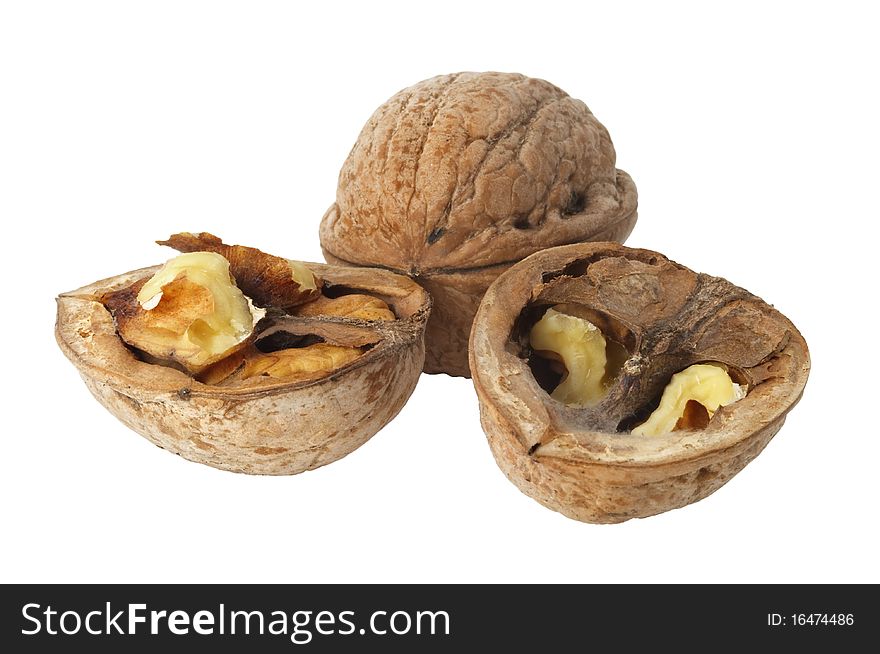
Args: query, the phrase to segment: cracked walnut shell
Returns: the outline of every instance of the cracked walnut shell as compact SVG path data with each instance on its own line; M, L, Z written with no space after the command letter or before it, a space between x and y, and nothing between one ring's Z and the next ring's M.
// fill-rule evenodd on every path
M320 237L326 260L335 264L383 267L412 277L430 292L434 303L426 334L426 372L468 376L467 343L472 321L484 291L510 265L535 252L551 246L587 241L624 241L636 222L637 192L631 177L615 167L616 155L608 132L584 104L548 82L516 74L467 72L430 78L398 93L377 109L364 127L340 172L336 200L322 219Z
M427 292L407 278L384 270L349 268L310 263L305 265L323 281L323 293L340 300L322 312L302 316L275 310L260 322L260 329L249 346L194 376L175 368L150 362L123 343L103 299L151 277L160 267L136 270L59 295L57 302L56 340L97 400L125 424L155 444L190 460L230 471L258 474L294 474L333 462L362 445L397 414L411 395L422 369L424 357L424 329L431 306ZM360 318L345 298L354 296L383 301L395 316Z
M471 338L470 361L481 410L481 421L496 461L508 478L524 493L571 518L587 522L612 523L653 515L698 501L718 489L762 451L801 396L811 367L807 345L795 326L770 304L723 279L696 273L654 252L605 243L558 246L530 256L499 277L486 293L476 317ZM625 352L601 399L587 406L565 404L549 396L560 375L529 344L529 330L553 307L587 319ZM631 431L650 416L674 375L706 363L721 367L745 394L696 421L686 415L671 432L641 437Z

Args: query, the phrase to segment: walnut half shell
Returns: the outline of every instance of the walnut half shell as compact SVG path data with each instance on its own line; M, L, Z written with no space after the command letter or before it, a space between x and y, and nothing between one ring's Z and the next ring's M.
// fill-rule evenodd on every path
M430 291L435 305L427 327L425 372L468 376L467 341L475 312L488 285L505 269L526 256L547 247L585 241L624 241L636 222L637 192L631 177L615 167L617 157L608 132L584 104L548 82L516 74L467 72L430 78L399 92L376 110L363 129L340 172L336 201L324 216L320 230L321 243L328 263L383 267L412 277Z
M500 276L486 293L476 317L471 337L470 363L481 409L481 420L496 461L511 481L524 493L571 518L587 522L612 523L652 515L698 501L718 489L762 451L801 396L811 367L807 345L795 326L773 307L724 279L696 273L653 251L626 248L610 242L557 247L532 255ZM547 307L562 305L587 318L627 353L605 396L589 407L568 406L551 398L528 345L528 331ZM719 409L703 428L684 427L671 433L648 437L630 433L655 407L671 376L693 364L720 363L748 392L743 398Z
M137 270L60 295L57 300L56 340L64 353L77 368L91 393L122 422L155 444L190 460L230 471L259 474L294 474L333 462L362 445L398 413L412 393L422 369L424 357L424 329L430 310L430 297L410 279L382 270L343 268L321 264L305 264L324 281L324 292L340 295L359 293L382 299L393 311L397 319L374 321L332 314L277 317L263 333L265 339L318 341L365 350L362 355L343 361L329 373L280 380L270 375L220 375L221 384L202 383L182 371L142 360L118 337L112 316L99 298L153 275L160 267Z

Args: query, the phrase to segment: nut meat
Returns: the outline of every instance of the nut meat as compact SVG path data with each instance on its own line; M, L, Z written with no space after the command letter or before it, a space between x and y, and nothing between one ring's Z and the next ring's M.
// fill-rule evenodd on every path
M431 78L399 92L374 112L341 169L336 200L322 220L320 235L325 256L330 263L382 267L411 276L430 292L435 304L427 329L426 372L468 376L467 339L479 301L489 284L511 264L540 249L577 241L625 241L636 220L637 191L629 175L615 167L616 154L607 131L583 103L546 81L505 73L462 73Z
M763 450L803 392L810 366L807 344L793 324L769 304L724 279L696 273L654 252L607 243L560 246L533 255L504 273L487 291L475 320L470 353L474 384L480 401L482 423L496 461L511 481L535 500L576 520L606 523L653 515L700 500L719 488ZM545 313L561 307L586 319L601 330L608 341L626 349L625 358L599 401L587 404L566 404L549 396L565 374L530 344L529 333ZM712 380L708 411L692 400L673 417L665 406L653 420L667 426L644 436L637 433L658 406L668 385L667 405L676 404L669 395L695 391L701 375ZM685 397L701 398L699 391Z
M320 298L320 280L302 263L267 254L255 248L238 245L231 246L223 243L221 239L209 233L204 232L196 234L186 233L173 234L167 241L157 241L158 244L168 246L184 253L209 252L219 254L229 261L229 268L241 290L259 307L271 307L286 309Z

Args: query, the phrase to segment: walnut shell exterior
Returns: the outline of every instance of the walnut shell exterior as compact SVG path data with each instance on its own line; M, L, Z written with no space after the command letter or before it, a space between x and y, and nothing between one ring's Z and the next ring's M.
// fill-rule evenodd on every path
M654 252L605 243L557 247L532 255L500 276L486 292L476 317L470 341L470 361L481 410L481 421L495 459L504 473L521 491L546 506L578 521L612 523L653 515L698 501L718 489L761 452L803 394L810 366L807 344L794 325L772 306L721 278L698 274ZM575 303L592 313L605 334L624 345L630 354L604 399L595 407L579 409L555 402L536 380L522 336L537 310L561 303ZM650 437L632 436L633 416L645 416L644 408L659 395L673 373L704 360L724 363L749 390L745 398L719 409L706 428Z
M546 247L584 241L624 241L637 219L637 192L631 177L615 167L616 155L608 132L583 103L548 82L516 74L467 72L430 78L400 92L379 107L364 127L340 171L336 201L321 220L320 237L325 256L330 263L382 267L409 275L430 291L434 299L434 311L427 327L425 372L468 376L467 341L479 301L489 284L510 265Z
M327 283L381 297L393 308L399 319L376 327L358 320L314 317L318 329L326 321L327 329L363 331L380 328L378 342L358 359L323 378L298 382L270 379L257 387L232 388L202 384L179 370L141 361L118 338L111 315L98 298L157 272L159 266L133 271L60 295L57 300L56 338L60 348L77 369L93 396L123 423L158 446L196 462L226 470L251 474L290 475L313 469L339 459L366 442L399 412L415 388L424 361L424 329L430 310L430 296L409 279L383 270L343 268L321 264L306 264Z

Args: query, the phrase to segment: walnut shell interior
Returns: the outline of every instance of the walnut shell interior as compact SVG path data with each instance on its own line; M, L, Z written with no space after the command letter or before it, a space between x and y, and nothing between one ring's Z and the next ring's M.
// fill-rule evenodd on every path
M467 339L479 301L489 284L511 264L539 250L555 245L594 240L625 240L636 222L637 192L629 175L616 168L616 154L608 132L583 103L546 81L515 74L466 72L429 78L398 93L377 109L364 127L340 172L336 201L321 220L320 237L326 259L332 263L384 267L413 277L434 295L435 311L428 325L426 371L468 376Z
M322 264L305 264L324 281L324 292L331 297L359 293L382 299L394 312L396 320L375 321L334 315L300 316L276 316L261 328L256 345L263 339L278 338L288 346L300 338L338 345L364 347L364 353L327 374L287 379L258 375L246 378L232 376L217 384L204 383L177 369L145 361L121 341L110 313L100 298L152 276L160 267L140 269L61 294L57 299L56 340L64 353L77 368L90 391L117 418L150 441L189 460L232 471L259 474L294 474L330 463L353 451L376 433L400 411L415 387L424 361L424 330L432 302L426 292L408 278L383 270L344 268Z
M508 477L526 494L569 517L588 522L616 522L653 515L697 501L715 491L762 451L801 396L811 367L805 339L785 316L759 298L721 278L696 273L655 252L606 243L559 246L533 255L501 275L485 294L472 331L470 360L481 408L481 420L496 461ZM548 305L572 304L629 353L605 396L597 405L581 408L566 406L547 395L548 381L536 373L526 333ZM699 362L721 362L748 391L746 397L720 409L703 429L687 429L656 437L637 437L628 431L648 416L674 373Z

